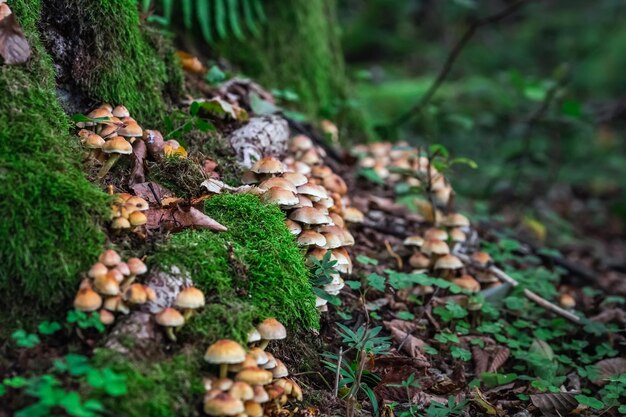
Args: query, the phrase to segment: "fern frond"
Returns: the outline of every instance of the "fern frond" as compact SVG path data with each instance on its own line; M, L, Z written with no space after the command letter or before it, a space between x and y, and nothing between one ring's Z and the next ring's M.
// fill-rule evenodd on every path
M243 12L246 25L248 29L254 36L258 36L260 32L253 16L253 11L250 2L252 0L242 0Z
M228 15L231 29L234 35L238 40L243 41L245 38L242 31L239 21L240 15L238 4L238 0L228 0Z
M226 15L225 10L226 6L225 5L224 0L215 0L215 25L217 34L219 38L224 39L227 33L226 26Z
M267 19L262 2L261 0L252 0L255 12L257 16L262 23L266 23Z
M196 6L197 6L198 19L200 24L201 31L204 38L207 43L213 43L213 38L211 34L210 9L209 0L197 0Z
M192 0L182 0L183 20L184 25L185 29L190 30L192 29L193 22L192 14L193 16L193 5Z
M142 12L145 14L149 12L152 1L153 0L142 0Z
M173 9L174 1L175 0L162 0L163 6L163 15L167 25L171 25L171 18Z

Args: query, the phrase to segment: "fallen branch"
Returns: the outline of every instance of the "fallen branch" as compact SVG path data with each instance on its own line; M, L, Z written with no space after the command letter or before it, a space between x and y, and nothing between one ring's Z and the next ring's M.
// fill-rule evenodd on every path
M554 304L528 289L524 289L524 295L529 299L544 308L577 324L582 324L582 318ZM496 266L492 265L486 269L493 274L500 280L509 284L514 287L518 286L520 282L518 282ZM454 254L465 263L473 265L474 267L478 267L469 256L458 253Z

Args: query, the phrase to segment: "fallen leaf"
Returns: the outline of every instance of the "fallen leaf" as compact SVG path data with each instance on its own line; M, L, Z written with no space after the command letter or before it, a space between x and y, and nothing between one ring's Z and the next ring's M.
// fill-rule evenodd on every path
M175 193L157 183L153 182L144 182L142 183L137 183L131 186L131 188L136 195L142 198L152 204L159 205L161 204L163 200L169 197L174 197Z
M472 400L482 408L487 414L492 415L497 415L497 411L495 407L490 403L487 400L478 387L474 387L472 394Z
M478 346L473 346L471 349L473 359L475 363L474 373L477 375L480 375L488 371L487 370L489 365L489 354L482 349Z
M145 169L144 164L146 157L147 153L147 149L144 140L136 140L133 144L132 165L131 172L129 180L129 186L136 184L145 182Z
M418 327L416 323L409 321L397 319L394 319L390 321L384 321L383 323L385 327L389 330L393 328L406 332L410 333L415 331Z
M172 208L159 208L146 211L147 220L146 229L163 229L174 232L188 228L199 229L207 229L217 231L225 231L228 229L194 207L184 208L177 206Z
M626 374L626 358L613 358L609 359L602 360L594 364L598 372L597 378L594 378L593 383L599 386L603 386L609 382L606 380L613 376L621 375L622 374Z
M162 134L157 130L145 130L143 136L143 141L145 142L147 149L149 158L152 160L157 161L163 157L164 153L164 140Z
M225 185L222 181L210 178L202 182L200 185L201 188L204 188L210 193L220 194Z
M493 359L492 363L489 367L488 372L496 372L508 359L510 355L510 350L506 347L497 347L497 352Z
M425 345L425 342L410 334L395 328L391 328L391 333L395 342L411 357L426 361L428 360L421 352Z
M26 62L29 58L31 54L31 50L29 45L19 24L16 20L14 14L11 13L9 6L5 3L0 3L0 16L4 16L0 20L0 55L4 60L4 64L21 64Z
M569 413L577 407L578 403L575 398L574 394L561 392L557 393L534 394L529 396L532 402L544 415L552 417L553 416L561 416Z

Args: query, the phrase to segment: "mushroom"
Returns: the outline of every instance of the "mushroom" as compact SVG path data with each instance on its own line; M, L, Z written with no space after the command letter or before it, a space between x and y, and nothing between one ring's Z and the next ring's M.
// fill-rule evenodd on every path
M424 238L427 240L433 240L431 239L445 241L448 239L448 233L444 230L439 229L435 228L429 228L424 234Z
M112 167L120 157L123 154L132 154L133 149L130 143L125 139L121 136L116 136L106 142L102 148L103 152L107 154L111 154L106 162L101 169L98 174L98 178L103 179Z
M118 295L120 291L119 284L118 280L116 278L116 274L111 269L107 274L96 277L94 281L95 289L101 294L109 296L113 296Z
M95 278L99 276L104 275L108 272L108 268L101 262L95 262L97 263L93 264L88 273L88 277Z
M155 318L156 322L161 326L165 327L165 331L166 335L171 341L176 342L176 337L174 334L174 328L184 325L184 317L176 310L172 308L166 308L158 313Z
M277 174L281 174L285 171L285 167L283 163L279 160L273 157L264 157L254 163L250 170L256 174L267 175Z
M105 309L100 309L99 312L99 316L100 320L104 325L108 325L112 324L115 320L115 316L109 311Z
M477 292L481 290L480 283L470 275L465 274L467 275L463 275L459 278L454 279L453 282L456 285L471 292Z
M263 408L258 402L251 400L244 402L245 414L249 417L263 417L264 411L263 412Z
M241 381L236 381L228 391L230 395L234 398L239 399L243 401L252 400L254 397L254 392L252 387L248 383Z
M278 187L272 187L263 194L262 200L267 203L272 204L278 204L283 208L287 208L292 207L298 204L299 200L297 196L292 192L288 190Z
M265 365L269 360L269 356L268 358L267 352L257 347L250 349L249 355L255 360L255 365L259 365L260 366Z
M231 364L228 366L228 370L235 373L240 371L245 368L258 366L257 361L253 356L248 353L245 358L243 362L235 364Z
M272 372L257 367L243 368L235 377L236 380L245 382L251 385L264 385L269 384L272 380Z
M276 365L277 366L272 369L272 374L275 379L282 378L283 378L289 375L288 369L285 365L280 359L276 359Z
M117 105L112 111L113 116L120 118L128 117L131 115L126 107L122 105Z
M90 312L98 310L102 304L102 299L100 295L94 291L90 287L86 287L79 290L74 300L74 309L85 312Z
M274 318L267 318L258 325L257 328L260 334L262 339L259 346L260 350L265 350L265 349L271 340L278 340L286 338L286 330L284 326Z
M563 308L570 309L574 309L576 305L576 301L573 296L570 295L570 294L564 293L559 296L559 303Z
M200 308L205 305L205 297L202 291L194 287L187 287L180 292L177 296L175 302L175 306L183 310L183 313L186 321L190 318L195 310Z
M331 221L330 217L329 217L318 210L312 207L305 207L294 210L289 216L290 219L298 222L306 226L319 225L329 224Z
M110 249L109 249L107 250L106 250L100 255L99 260L101 263L108 267L113 267L117 265L117 264L121 262L121 257L114 250Z
M454 275L454 271L463 268L463 264L461 260L455 256L450 254L447 254L438 259L435 264L434 269L437 270L441 270L444 278L452 278Z
M285 172L282 176L285 180L289 181L297 187L305 184L308 182L308 178L303 174L296 172Z
M206 399L204 403L204 412L211 416L233 416L245 411L244 405L242 401L233 397L227 393L221 393L212 398Z
M266 191L272 188L281 188L289 191L293 193L297 193L297 187L292 183L284 178L280 177L274 177L266 180L262 182L258 186L260 190Z
M318 232L311 230L303 230L299 235L297 239L298 244L302 246L312 246L325 247L327 240L324 235Z
M222 339L209 346L204 356L204 360L212 364L220 364L220 378L225 378L227 374L229 364L235 364L243 362L246 356L246 352L241 345L234 341L226 339Z
M250 344L261 340L261 338L260 334L256 328L252 328L248 333L247 338L247 342Z
M416 252L410 257L409 262L409 264L414 268L421 269L425 269L429 267L431 262L430 258L420 252Z
M98 151L101 150L105 143L105 140L99 135L94 133L90 133L87 137L84 138L83 144L89 151L87 158L90 159L96 156Z
M364 221L364 214L359 210L353 207L349 207L344 210L343 217L344 220L349 223L363 223Z
M285 223L285 224L290 233L297 236L298 235L302 232L302 229L300 225L292 220L286 218Z
M276 365L276 358L269 352L265 352L267 353L268 361L265 365L262 365L263 370L264 369L269 370L273 369Z
M133 257L128 259L126 263L127 263L130 273L123 285L128 286L133 283L137 275L141 275L147 272L147 267L139 258Z

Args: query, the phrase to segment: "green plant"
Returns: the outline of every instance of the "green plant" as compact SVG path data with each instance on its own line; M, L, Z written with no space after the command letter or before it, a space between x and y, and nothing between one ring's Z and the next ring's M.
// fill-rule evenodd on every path
M245 40L244 27L252 34L256 36L260 31L260 26L266 22L266 18L262 0L183 0L179 2L172 0L138 0L141 4L144 13L149 13L151 6L160 5L163 15L150 15L149 20L168 26L172 24L172 17L174 10L182 10L183 22L185 29L192 30L195 24L199 25L204 40L209 43L213 43L216 35L218 39L223 39L231 35L241 41ZM194 24L194 14L198 19Z
M71 310L67 312L67 317L66 319L68 323L73 324L75 323L80 329L86 329L93 328L101 333L105 331L105 327L100 318L97 312L88 313L77 310Z
M338 272L334 269L337 263L337 260L331 260L332 251L326 251L322 259L318 259L312 255L309 259L312 265L313 274L310 279L313 291L316 295L334 305L341 305L341 299L337 296L329 294L322 288L323 286L331 283Z

